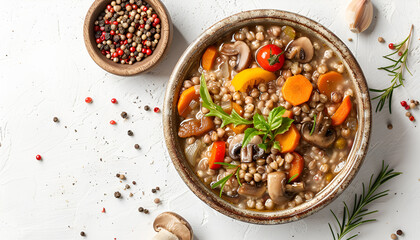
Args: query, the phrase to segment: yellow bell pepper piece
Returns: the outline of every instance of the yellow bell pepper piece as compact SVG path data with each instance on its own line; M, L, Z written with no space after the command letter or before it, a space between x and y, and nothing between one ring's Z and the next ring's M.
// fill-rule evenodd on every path
M236 91L245 92L249 89L248 88L252 87L261 83L266 83L268 82L276 79L276 75L273 72L267 71L261 68L257 67L258 68L252 68L246 69L240 72L233 78L232 82L231 82L234 87Z

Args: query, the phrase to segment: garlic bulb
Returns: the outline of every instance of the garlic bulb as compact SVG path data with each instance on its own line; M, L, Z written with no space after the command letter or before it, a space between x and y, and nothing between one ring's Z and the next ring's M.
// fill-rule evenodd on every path
M373 15L373 6L371 0L352 0L350 4L348 6L346 12L346 17L349 24L350 30L353 32L360 33L366 30L370 25L372 21Z

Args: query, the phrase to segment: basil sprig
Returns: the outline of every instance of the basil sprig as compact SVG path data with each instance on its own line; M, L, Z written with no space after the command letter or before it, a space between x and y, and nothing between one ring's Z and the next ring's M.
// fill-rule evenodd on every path
M200 96L203 102L202 105L210 111L205 115L219 117L222 121L221 128L231 123L235 126L240 125L254 125L254 127L246 129L244 133L244 139L241 146L246 146L254 136L261 135L263 136L263 143L258 145L258 146L266 151L271 146L281 151L281 147L278 141L275 141L275 137L288 131L293 121L292 119L286 117L282 117L286 110L285 108L280 106L273 109L269 114L267 121L262 115L255 113L252 121L242 118L234 109L230 115L229 115L218 105L214 103L207 88L206 81L203 74L200 80Z

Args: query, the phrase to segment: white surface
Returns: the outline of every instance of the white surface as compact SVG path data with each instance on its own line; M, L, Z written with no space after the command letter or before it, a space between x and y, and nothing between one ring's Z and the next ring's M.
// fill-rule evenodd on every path
M359 36L349 31L344 20L344 9L349 1L314 1L232 0L204 1L200 0L164 1L171 14L175 27L174 41L166 60L152 72L133 77L119 77L105 72L92 61L84 47L82 29L85 14L92 1L73 0L69 1L28 0L1 2L3 13L0 18L2 23L0 59L0 239L10 240L81 239L79 231L85 231L88 239L150 239L154 234L151 224L157 214L168 210L177 212L186 218L194 228L196 239L297 239L331 239L327 223L333 221L329 209L341 212L342 202L360 191L361 183L377 172L383 158L404 174L388 184L392 194L375 203L371 208L381 210L375 216L379 221L359 228L361 239L388 239L392 232L400 228L406 233L405 239L417 239L420 233L419 206L420 197L419 150L419 128L404 116L405 110L399 106L399 101L420 97L419 48L420 0L375 0L375 17L372 28ZM189 43L205 29L223 18L240 11L259 8L272 8L296 12L318 21L337 34L349 47L357 58L371 86L376 88L388 86L390 78L376 68L387 63L380 57L389 52L386 45L377 42L377 37L382 36L388 42L402 40L408 32L411 23L416 24L409 62L413 76L408 75L405 87L395 91L392 116L385 110L375 115L369 153L361 170L349 188L335 201L325 209L301 221L277 226L261 226L235 221L211 209L190 192L175 170L168 156L163 139L161 115L139 109L147 104L153 107L162 105L166 83L174 65ZM118 172L127 172L127 184L137 180L137 185L124 192L124 185L114 176ZM151 214L147 215L137 212L139 205L150 209ZM121 111L127 111L131 119L123 121L119 115ZM119 189L124 199L115 199L112 194ZM152 195L151 189L160 185L161 192ZM85 104L84 99L88 96L93 97L93 104ZM156 207L153 201L158 196L163 203ZM394 129L390 131L386 127L388 121L392 121ZM115 105L109 102L114 96L120 103ZM132 146L138 142L143 148L139 151ZM35 160L35 154L42 154L43 161ZM112 118L119 122L115 126L108 124ZM61 120L58 124L51 121L55 115ZM126 131L132 129L135 136L128 137ZM420 112L416 110L413 115L420 120ZM129 192L133 192L135 197L128 197ZM107 213L100 213L104 206ZM346 41L350 36L354 42Z

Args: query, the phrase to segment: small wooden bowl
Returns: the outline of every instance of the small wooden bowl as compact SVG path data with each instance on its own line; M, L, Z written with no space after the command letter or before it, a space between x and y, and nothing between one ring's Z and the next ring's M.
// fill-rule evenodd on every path
M88 52L91 57L100 67L109 72L118 75L125 76L129 76L144 72L149 70L158 64L164 57L168 50L172 40L173 34L173 26L168 12L163 3L159 0L147 0L146 2L150 4L156 12L161 21L161 37L155 49L151 55L139 62L135 62L133 65L116 63L111 60L106 58L97 47L96 40L94 36L94 23L101 12L105 10L107 5L111 3L112 0L95 0L89 9L86 15L83 29L84 33L84 41Z

